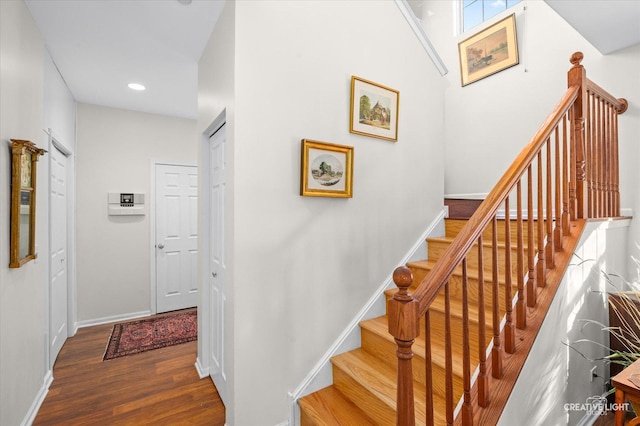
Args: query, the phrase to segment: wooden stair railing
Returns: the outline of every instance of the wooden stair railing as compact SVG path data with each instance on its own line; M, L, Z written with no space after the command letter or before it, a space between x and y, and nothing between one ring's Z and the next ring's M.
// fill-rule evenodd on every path
M569 60L573 66L568 73L568 89L546 120L412 294L408 290L413 281L413 273L405 265L396 269L392 277L399 289L388 303L389 330L397 345L397 424L403 426L418 424L434 425L434 402L432 396L430 307L438 295L444 295L445 411L446 424L472 425L481 411L487 408L501 412L505 405L493 404L489 383L505 376L504 354L517 352L515 329L527 331L527 318L541 316L534 311L538 304L538 294L545 286L548 273L553 272L555 255L564 251L565 241L571 238L571 226L581 219L620 216L618 165L618 116L627 110L627 100L615 98L589 79L581 63L584 54L576 51ZM463 387L461 401L454 400L452 337L449 281L456 270L462 268L462 353ZM414 410L413 343L420 333L421 317L424 321L425 345L426 419L416 419ZM478 366L472 363L470 338L467 263L477 246ZM498 216L504 216L504 259L498 259ZM487 234L492 238L492 253L486 257L483 249L483 239ZM504 297L505 315L500 312L500 281L505 286ZM491 288L485 288L484 273L488 266L491 272ZM517 281L517 291L514 304L511 291L513 275ZM515 222L515 235L512 240L512 222ZM492 293L489 300L484 299L486 293ZM517 374L508 374L515 381ZM525 332L521 336L536 336ZM476 371L478 378L472 383Z

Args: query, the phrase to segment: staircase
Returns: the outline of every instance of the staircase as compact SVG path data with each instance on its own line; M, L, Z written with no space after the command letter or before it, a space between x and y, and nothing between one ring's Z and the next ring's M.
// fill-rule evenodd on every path
M580 51L571 56L567 90L551 113L468 221L447 220L445 237L429 239L427 259L396 268L392 276L398 289L387 292L387 315L361 322L361 348L332 357L333 385L299 399L302 425L465 425L497 423L535 339L582 232L586 219L607 219L621 216L618 171L618 116L627 110L627 100L616 98L586 77Z
M395 340L389 333L387 315L361 322L361 348L332 357L334 384L301 399L301 425L358 425L395 424L396 418L395 406L397 369ZM446 424L445 411L445 339L441 331L445 329L445 294L439 294L430 309L431 333L431 357L435 424ZM458 401L463 393L462 348L463 313L462 306L462 271L459 267L450 281L450 305L452 321L453 344L454 400ZM462 219L445 219L445 237L427 239L428 254L425 260L408 263L414 278L410 292L420 283L466 222ZM478 256L470 258L467 271L469 286L471 349L473 370L479 365L479 321L478 317L479 289ZM422 389L422 395L416 395L416 419L425 419L425 339L423 333L415 342L414 370L415 389ZM505 317L507 303L505 296L505 268L501 269L498 287L499 293L500 318ZM484 301L487 311L491 313L491 302L493 298L493 281L489 278L484 278ZM497 248L499 257L504 257L505 243L504 221L500 222ZM484 243L485 258L491 258L493 251L493 243ZM486 336L492 336L491 318L487 318L484 327ZM491 276L491 264L483 265L484 276ZM513 264L511 283L517 283L515 264ZM517 295L517 286L511 284L510 295ZM387 299L393 298L394 289L386 291ZM516 231L513 221L511 233ZM492 241L487 232L486 241ZM424 331L424 319L420 326Z

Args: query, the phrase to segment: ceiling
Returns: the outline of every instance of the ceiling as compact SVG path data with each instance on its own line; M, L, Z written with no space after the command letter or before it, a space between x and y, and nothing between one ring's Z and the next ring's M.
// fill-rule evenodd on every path
M187 118L197 118L197 64L226 0L25 0L43 36L48 49L76 101L119 108ZM600 51L605 54L640 43L640 0L546 0L546 2ZM143 92L136 92L126 87L131 82L141 83L148 89Z
M197 109L197 66L201 55L224 5L225 0L156 0L150 1L108 0L24 0L39 27L51 56L66 82L76 101L133 110L196 119ZM136 92L126 86L132 82L140 83L147 87L144 92Z
M640 43L640 1L634 0L605 0L596 1L574 0L546 0L546 3L560 15L598 50L603 54L608 54Z

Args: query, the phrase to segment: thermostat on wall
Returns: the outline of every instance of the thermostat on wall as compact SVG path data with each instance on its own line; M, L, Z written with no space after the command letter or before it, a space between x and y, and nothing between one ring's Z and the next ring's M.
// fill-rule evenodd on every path
M108 193L108 215L144 215L144 194L136 193Z

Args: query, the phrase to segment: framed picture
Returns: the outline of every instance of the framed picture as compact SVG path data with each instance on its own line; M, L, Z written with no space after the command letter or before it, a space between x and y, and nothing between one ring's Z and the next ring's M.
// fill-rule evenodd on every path
M470 84L483 78L496 73L519 63L515 21L515 14L513 14L468 38L458 44L462 86Z
M399 91L375 83L352 75L351 84L351 103L350 132L362 135L393 141L397 141L398 127L399 97Z
M352 198L353 158L353 147L339 145L303 139L302 144L301 179L301 196Z

